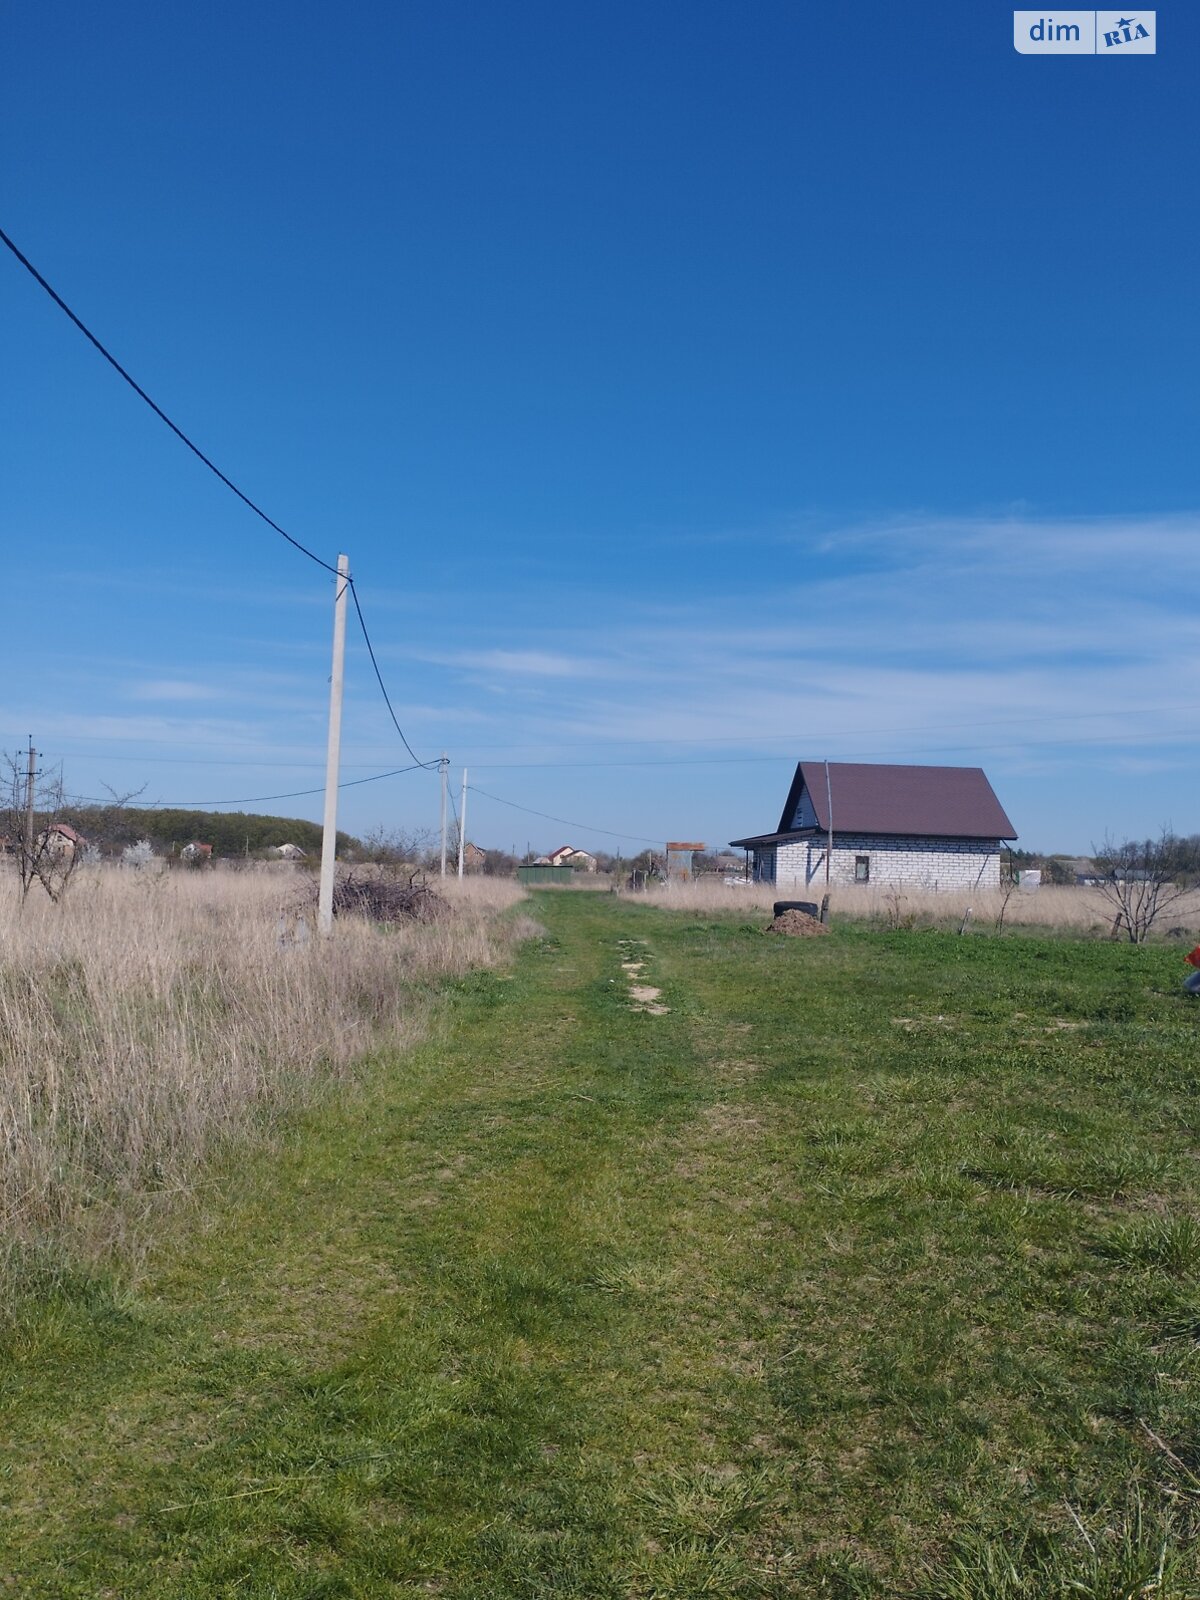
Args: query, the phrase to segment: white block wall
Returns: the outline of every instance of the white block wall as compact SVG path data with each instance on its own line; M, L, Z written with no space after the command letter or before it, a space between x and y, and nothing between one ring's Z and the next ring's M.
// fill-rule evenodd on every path
M998 888L1000 880L1000 840L984 840L835 834L830 870L830 883L855 883L856 856L869 856L870 886L904 885L939 890ZM756 853L775 858L773 880L779 889L819 889L825 882L825 840L817 838L780 844L772 850Z

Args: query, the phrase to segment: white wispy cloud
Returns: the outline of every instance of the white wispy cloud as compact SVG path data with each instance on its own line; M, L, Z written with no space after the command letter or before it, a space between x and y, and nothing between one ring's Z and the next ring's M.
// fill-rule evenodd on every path
M185 680L167 679L150 679L130 686L127 692L129 699L147 701L184 701L188 702L209 701L222 697L222 691L210 685Z
M609 677L613 675L614 661L599 653L577 656L559 650L494 648L485 650L431 651L426 650L414 651L413 655L431 664L445 666L485 678L498 676L503 678L554 679Z
M717 597L643 607L616 624L607 607L603 624L574 621L569 633L552 624L524 637L519 651L498 640L492 650L447 651L443 663L464 674L507 671L507 714L528 732L548 720L560 736L609 743L773 741L792 733L805 749L857 746L903 754L939 739L1012 746L1070 741L1147 743L1190 739L1191 707L1200 697L1200 586L1186 557L1200 530L1200 517L893 519L823 537L823 550L798 553L774 535L751 584L734 575L715 586Z

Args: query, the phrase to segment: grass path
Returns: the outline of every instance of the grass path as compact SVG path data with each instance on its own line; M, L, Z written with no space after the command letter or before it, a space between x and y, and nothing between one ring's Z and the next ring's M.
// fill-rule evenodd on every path
M1195 1396L1200 1246L1180 1221L1196 1214L1194 1021L1169 991L1166 957L1125 949L865 935L792 943L589 895L544 894L538 909L551 933L524 946L510 974L481 973L452 986L429 1042L398 1060L370 1062L356 1091L298 1122L280 1149L221 1170L133 1291L99 1281L66 1282L15 1322L0 1396L0 1588L27 1597L394 1597L853 1595L907 1593L958 1532L1029 1539L1028 1572L1079 1519L1136 1565L1155 1540L1164 1485L1186 1503L1188 1461L1200 1462L1200 1405ZM632 1011L621 963L631 938L668 1012ZM1047 1585L952 1589L948 1578L927 1592L983 1599L1057 1593ZM1146 1539L1129 1521L1139 1495L1148 1509ZM1180 1465L1146 1443L1148 1427Z

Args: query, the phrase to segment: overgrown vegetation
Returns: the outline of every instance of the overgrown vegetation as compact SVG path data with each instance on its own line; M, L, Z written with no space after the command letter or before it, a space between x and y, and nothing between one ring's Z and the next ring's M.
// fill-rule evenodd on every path
M829 912L834 922L853 922L891 930L961 929L971 937L1014 931L1032 931L1064 937L1129 938L1126 926L1114 929L1114 910L1102 887L1043 887L1029 893L1010 880L998 889L969 891L937 891L916 886L833 884ZM644 898L648 904L689 914L768 912L775 901L795 894L770 884L727 885L710 877L691 884L653 887ZM1162 902L1153 926L1153 936L1180 939L1200 937L1200 890L1192 889Z
M157 875L83 867L61 905L31 897L21 913L15 893L0 898L0 1112L4 1157L0 1172L0 1288L3 1247L67 1243L101 1250L161 1207L161 1197L187 1191L203 1158L228 1140L268 1129L278 1117L344 1077L369 1050L414 1039L424 1019L423 985L493 963L504 940L495 912L520 897L510 886L451 888L455 914L407 920L385 933L369 917L343 917L335 940L319 941L292 880L267 872Z
M1 1572L27 1600L79 1600L99 1594L240 1600L439 1595L445 1600L880 1597L937 1600L1191 1600L1200 1594L1196 1514L1200 1499L1200 1184L1195 1157L1198 1005L1179 991L1174 949L1006 933L1002 939L841 923L818 941L769 938L762 914L680 915L617 897L546 892L535 907L550 932L522 947L513 968L455 979L432 1037L399 1060L383 1055L260 1160L213 1167L194 1214L163 1235L136 1282L57 1277L9 1323ZM621 964L630 946L669 1010L633 1011Z

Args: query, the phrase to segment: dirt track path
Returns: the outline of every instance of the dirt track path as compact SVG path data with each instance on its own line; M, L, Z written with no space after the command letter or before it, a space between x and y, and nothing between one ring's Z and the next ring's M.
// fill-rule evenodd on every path
M302 1121L274 1155L245 1158L214 1175L201 1212L166 1242L136 1292L78 1282L27 1322L5 1385L0 1586L34 1597L412 1595L629 1594L672 1544L660 1528L688 1515L653 1507L688 1472L703 1525L716 1499L741 1495L739 1456L758 1423L745 1402L731 1432L726 1400L743 1380L720 1361L700 1311L712 1274L701 1262L703 1227L680 1203L742 1123L706 1100L705 1028L688 1016L686 978L630 928L637 914L604 896L546 896L551 936L522 950L514 973L478 974L453 988L427 1045L370 1071L360 1089ZM688 1583L730 1565L729 1539L699 1531L672 1560ZM694 1475L711 1455L731 1490Z

